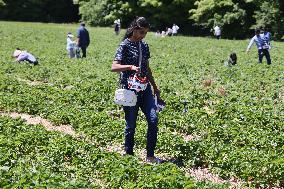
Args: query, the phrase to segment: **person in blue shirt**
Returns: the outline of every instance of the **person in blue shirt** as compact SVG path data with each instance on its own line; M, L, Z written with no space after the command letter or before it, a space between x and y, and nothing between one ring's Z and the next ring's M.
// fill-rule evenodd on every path
M250 49L253 44L254 43L255 43L258 49L258 53L259 63L262 63L263 56L265 56L267 61L268 66L269 65L271 64L271 60L269 50L270 48L269 43L265 37L263 36L265 35L260 33L260 29L256 29L255 32L255 36L251 39L246 51L248 53Z
M77 31L77 45L82 51L82 57L86 58L86 53L87 47L88 47L90 43L90 39L88 30L85 28L85 24L83 21L80 25L79 29Z
M265 40L267 40L270 46L271 37L271 33L268 31L268 27L266 25L263 29L263 33Z
M160 97L160 92L154 80L149 64L150 52L148 44L143 40L149 30L150 26L146 19L143 17L137 17L130 25L127 29L124 39L120 44L117 50L112 64L111 71L121 73L120 82L122 88L131 89L129 83L129 79L137 74L145 80L142 82L147 84L145 88L140 91L136 91L137 97L137 102L135 106L123 106L125 117L126 126L125 131L125 152L129 155L134 155L133 149L134 145L134 137L139 107L145 115L148 124L147 139L147 144L146 148L147 152L146 162L161 163L160 159L154 156L154 152L157 142L158 124L157 109L153 93L161 100ZM153 87L153 92L151 87Z

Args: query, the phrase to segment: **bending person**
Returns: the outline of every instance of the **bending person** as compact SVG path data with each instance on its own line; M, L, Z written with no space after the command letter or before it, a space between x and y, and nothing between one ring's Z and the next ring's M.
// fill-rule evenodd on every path
M18 62L27 61L32 64L37 65L38 63L37 59L30 53L26 51L23 51L18 48L14 51L13 56Z

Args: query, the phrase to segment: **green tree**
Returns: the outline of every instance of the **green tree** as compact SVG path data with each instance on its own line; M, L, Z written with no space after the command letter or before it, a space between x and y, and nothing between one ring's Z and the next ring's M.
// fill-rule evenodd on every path
M82 20L86 21L93 25L108 25L112 24L115 19L119 18L122 20L122 24L125 28L131 21L136 16L144 16L148 19L151 24L152 29L163 29L166 27L170 27L174 23L180 26L185 26L181 29L185 29L190 27L191 23L188 19L188 10L193 8L193 4L194 0L126 0L75 0L74 3L78 3L80 7L79 12L81 16Z
M79 14L81 15L81 19L93 25L110 25L116 18L120 18L123 15L129 15L132 11L131 7L129 2L116 0L78 0L74 3L78 3L80 7L79 10Z
M4 0L5 6L1 7L0 14L1 19L9 20L26 21L33 21L56 22L70 22L78 20L78 8L74 5L72 0L59 0L55 1L51 0L44 0L38 1L40 0Z
M194 8L194 0L142 0L138 1L138 5L141 14L146 16L148 17L153 28L161 29L165 29L165 27L170 27L175 23L180 26L181 30L185 32L190 30L191 28L192 30L192 25L193 23L188 20L188 10Z
M3 0L0 0L0 7L5 5L5 4Z
M236 3L232 0L200 0L195 2L196 8L189 10L190 19L194 20L196 24L201 26L206 29L210 30L212 28L216 25L221 26L223 35L229 37L234 37L238 38L242 36L246 32L248 31L247 22L247 18L250 14L250 11L245 9L246 5L244 1L239 1Z
M272 32L277 38L281 38L283 35L284 20L283 10L284 4L283 0L217 0L199 0L195 2L195 8L189 10L190 17L197 25L201 26L209 31L214 25L220 25L223 31L222 32L224 36L232 38L243 38L251 34L250 30L254 29L255 27L266 26L270 27Z
M266 27L270 29L274 35L274 36L276 39L280 39L283 35L284 27L284 21L283 8L281 11L281 2L282 2L282 8L283 6L283 1L265 1L264 2L263 1L255 12L254 19L255 17L256 23L251 27Z

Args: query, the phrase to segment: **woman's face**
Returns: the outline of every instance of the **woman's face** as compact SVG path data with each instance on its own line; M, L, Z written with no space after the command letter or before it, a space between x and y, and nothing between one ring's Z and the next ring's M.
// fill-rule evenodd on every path
M139 29L134 29L132 39L136 41L140 41L141 40L146 36L148 31L149 31L149 28L137 28Z

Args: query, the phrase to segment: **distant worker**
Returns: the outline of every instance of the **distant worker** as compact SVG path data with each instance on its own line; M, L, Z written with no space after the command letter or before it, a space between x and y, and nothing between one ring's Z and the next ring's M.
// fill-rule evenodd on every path
M114 30L116 35L119 35L121 26L120 19L118 19L114 21Z
M85 27L85 23L83 22L81 22L80 26L77 31L77 45L82 51L82 57L85 58L86 56L86 52L88 45L89 47L90 42L89 33L87 29Z
M176 24L173 24L172 29L172 36L176 36L178 32L179 28Z
M173 31L172 28L167 28L166 31L166 35L168 36L172 36Z
M263 57L264 55L266 58L268 66L269 65L271 64L271 60L269 50L270 48L269 41L267 41L264 35L264 34L259 33L261 32L260 29L256 29L255 32L255 36L251 39L246 51L248 53L250 49L253 44L254 43L255 43L258 49L258 53L259 63L262 63Z
M161 35L161 33L158 29L155 34L156 37L160 37Z
M14 52L12 56L19 62L26 61L34 65L37 65L38 63L37 59L30 53L26 52L28 51L23 51L18 48L14 51Z
M215 36L218 40L221 39L221 28L217 25L213 28L214 30L214 34Z
M74 58L75 56L75 50L76 42L72 40L74 36L73 36L71 32L68 32L67 37L67 44L66 48L69 56L69 58Z
M227 67L231 67L237 64L237 56L235 52L234 52L230 54L228 59L229 60L225 61L224 65Z

